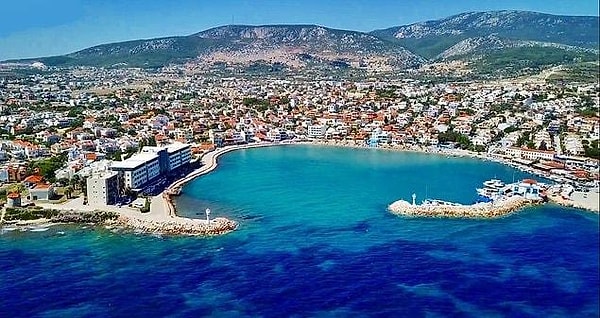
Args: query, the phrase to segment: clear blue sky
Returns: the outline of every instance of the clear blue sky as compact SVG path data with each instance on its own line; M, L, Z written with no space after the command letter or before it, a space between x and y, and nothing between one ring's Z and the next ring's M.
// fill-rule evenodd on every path
M563 15L598 15L598 0L301 0L3 0L0 21L0 60L65 54L94 45L127 40L177 35L186 35L217 26L229 24L317 24L335 28L366 31L445 17L466 11L511 10L528 10Z

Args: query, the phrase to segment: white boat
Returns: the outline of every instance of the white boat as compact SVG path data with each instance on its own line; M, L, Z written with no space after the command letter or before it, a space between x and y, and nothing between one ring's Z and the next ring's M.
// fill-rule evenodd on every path
M496 191L494 191L488 188L480 188L476 189L478 195L486 197L489 197L494 194L498 192Z
M29 232L44 232L48 230L50 228L34 228L29 230L31 231Z
M483 185L488 188L497 189L499 190L500 189L504 187L505 185L501 180L497 179L493 179L483 182Z

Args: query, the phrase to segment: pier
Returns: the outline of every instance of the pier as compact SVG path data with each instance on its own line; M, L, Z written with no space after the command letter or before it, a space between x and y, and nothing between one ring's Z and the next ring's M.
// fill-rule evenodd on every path
M515 212L525 207L536 205L543 202L539 200L531 200L516 196L492 202L483 202L470 205L463 205L455 203L449 203L437 200L415 205L403 200L399 200L389 205L388 209L393 214L411 217L425 217L448 218L465 218L482 219L497 218L505 216Z

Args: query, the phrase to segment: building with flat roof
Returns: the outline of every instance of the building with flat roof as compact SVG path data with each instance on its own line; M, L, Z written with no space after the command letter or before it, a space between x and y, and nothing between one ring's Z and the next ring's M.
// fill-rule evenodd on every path
M87 189L87 196L88 204L92 206L96 206L111 205L117 203L119 192L119 186L118 173L114 171L104 171L102 172L94 173L86 179Z
M142 148L141 153L152 153L156 154L159 158L161 170L161 173L172 171L190 162L191 160L191 146L188 144L179 143L175 143L164 147L156 147L146 146Z
M148 182L159 176L161 172L159 160L159 156L153 153L139 153L123 161L116 161L112 163L111 170L121 172L124 179L124 186L133 189L141 189Z
M187 164L191 161L191 146L187 144L176 143L165 147L153 147L147 146L142 148L141 152L123 161L114 161L110 170L119 172L124 179L124 186L133 189L141 189L148 183L162 175L179 168Z

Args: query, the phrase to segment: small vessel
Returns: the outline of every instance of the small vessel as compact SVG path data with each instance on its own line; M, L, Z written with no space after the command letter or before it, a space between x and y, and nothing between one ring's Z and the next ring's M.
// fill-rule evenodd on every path
M29 230L32 232L44 232L50 229L48 228L34 228Z
M504 188L506 187L505 183L498 179L492 179L483 182L483 188L480 188L476 189L477 193L478 194L480 198L484 198L493 200L498 197L498 195L502 193Z
M422 202L423 207L424 206L460 206L461 204L450 202L434 199L427 199Z
M493 179L483 182L483 185L488 188L497 189L499 190L505 186L504 182L498 179Z

